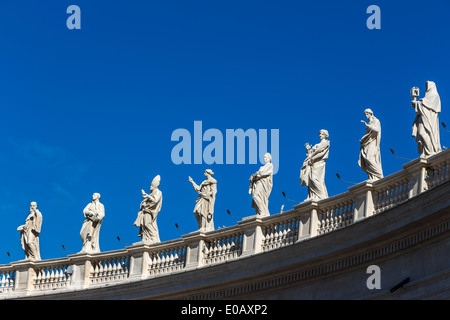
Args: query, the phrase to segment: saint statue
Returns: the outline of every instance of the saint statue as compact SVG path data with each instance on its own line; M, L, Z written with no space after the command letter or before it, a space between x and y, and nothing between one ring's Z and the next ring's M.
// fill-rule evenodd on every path
M380 144L381 134L381 126L380 122L373 114L372 109L366 109L364 113L366 117L369 121L369 124L362 120L360 121L365 124L366 130L366 134L361 138L360 143L361 147L360 152L358 163L364 172L367 173L369 181L374 181L383 178L383 174L381 160Z
M189 179L194 189L199 195L196 201L195 207L193 212L195 216L198 223L199 230L205 232L214 230L214 225L213 218L215 201L217 190L217 180L212 177L214 173L211 169L208 169L203 173L206 178L200 185L196 184L190 176Z
M250 177L250 181L249 194L252 194L252 208L254 208L257 216L262 217L268 216L270 215L268 207L269 199L272 190L273 184L273 165L271 162L272 158L269 152L264 155L264 160L265 164L261 166L259 170Z
M306 157L300 171L300 182L302 186L308 186L308 195L306 200L320 200L328 197L328 193L325 184L325 168L326 160L329 155L329 151L330 143L328 139L329 135L327 130L321 129L319 133L320 142L312 147L308 143L304 144L307 150Z
M140 211L138 212L138 216L134 223L135 227L139 227L139 236L144 244L148 244L159 243L160 241L159 233L157 223L157 216L161 209L162 205L162 192L158 189L160 182L160 177L158 174L151 182L150 190L150 194L146 194L143 189L141 190L143 199L140 205Z
M418 147L418 153L423 157L427 157L442 151L440 143L439 126L439 121L438 116L441 111L441 103L439 95L437 91L435 83L431 81L426 81L426 90L425 97L417 101L415 95L411 105L415 109L416 117L413 124L412 133L412 137L415 137Z
M100 197L100 193L94 193L92 197L93 200L84 208L83 213L85 217L85 220L80 231L80 235L83 245L81 252L88 253L100 253L99 240L99 234L102 221L105 215L104 205L99 201Z
M19 226L17 230L20 232L22 249L23 248L25 253L26 259L35 260L41 260L40 254L39 239L39 235L41 231L42 222L43 220L41 212L37 208L37 202L31 202L30 207L30 213L26 219L26 221L24 225Z

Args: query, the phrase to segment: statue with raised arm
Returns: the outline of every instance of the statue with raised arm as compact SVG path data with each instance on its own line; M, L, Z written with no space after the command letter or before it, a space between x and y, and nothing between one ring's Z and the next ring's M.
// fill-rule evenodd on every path
M329 197L325 183L325 170L326 160L329 155L329 151L330 143L328 139L329 135L328 131L322 128L319 133L320 142L312 147L308 143L304 144L307 150L306 157L300 171L300 182L302 186L308 186L308 195L306 200L319 200Z
M215 200L217 191L217 180L212 177L214 173L212 170L208 169L203 173L206 178L200 185L196 184L190 176L189 179L194 189L199 195L196 201L195 207L193 212L195 216L198 223L199 230L205 232L214 230L214 223L213 219L214 211Z
M105 215L104 205L99 201L100 197L100 193L94 193L92 197L92 201L84 208L83 212L85 219L80 232L80 236L82 241L83 246L81 252L88 253L100 253L99 236L101 224Z
M151 182L150 190L150 194L145 193L144 190L141 190L143 199L140 205L140 209L138 213L138 216L134 223L135 227L139 227L139 236L144 244L152 244L160 242L159 232L157 224L157 217L161 209L162 205L162 193L159 189L160 180L161 178L158 174Z
M35 260L41 260L40 253L39 241L39 237L43 220L41 212L37 208L37 202L31 202L30 207L30 213L26 219L25 224L18 227L18 231L20 232L22 249L23 248L25 253L26 259Z
M269 197L271 193L273 185L273 165L271 162L272 158L270 153L266 153L264 156L264 160L265 164L261 166L259 170L250 177L250 183L249 192L252 196L252 208L254 208L257 216L262 217L268 216L270 215L268 207L269 201Z
M414 87L411 91L411 95L413 99L411 106L415 109L416 117L413 124L412 131L412 137L416 138L419 153L421 157L427 157L442 151L440 142L439 127L439 120L438 116L441 111L441 102L435 83L431 81L426 81L426 90L425 97L417 102L418 92L418 88Z
M358 163L363 171L368 174L368 181L373 181L378 180L383 178L383 173L381 161L380 143L381 135L381 126L380 122L373 114L372 109L366 109L364 113L366 117L369 121L369 124L362 120L360 121L366 126L366 134L361 138L360 143L360 153Z

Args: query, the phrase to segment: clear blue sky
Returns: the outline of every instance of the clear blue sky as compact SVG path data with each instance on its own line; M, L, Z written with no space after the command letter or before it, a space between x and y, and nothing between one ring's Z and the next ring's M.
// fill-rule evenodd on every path
M442 101L440 120L450 124L449 110L450 92L449 26L450 2L446 0L374 1L199 1L97 1L3 0L0 4L0 171L0 264L15 260L24 259L17 227L27 219L30 201L36 201L44 217L40 239L42 259L66 256L62 243L70 254L81 251L80 230L84 219L82 211L94 192L99 192L107 213L100 234L101 251L114 250L139 241L137 228L133 224L138 212L142 189L148 191L153 176L160 174L164 199L158 222L162 241L174 239L198 228L192 212L197 195L188 181L188 175L200 184L205 168L212 168L219 183L214 217L216 228L235 224L239 220L228 215L227 209L236 217L254 215L248 188L248 177L258 169L260 164L176 165L171 161L172 131L183 127L193 133L194 121L202 121L203 129L216 128L225 134L225 129L279 129L280 167L275 177L269 208L274 215L284 203L286 211L294 204L282 197L283 190L290 199L304 201L308 191L298 183L299 170L305 157L304 143L317 143L320 128L330 132L331 150L326 169L326 183L330 196L345 192L350 185L337 180L336 172L346 181L361 182L367 178L358 165L359 139L364 135L364 109L370 107L382 124L382 160L385 176L397 172L406 161L394 158L388 149L393 148L398 156L413 159L419 155L410 131L415 116L410 104L410 88L418 85L423 96L427 79L435 81ZM73 3L81 8L81 31L66 28L67 7ZM366 8L373 3L381 7L381 30L368 30ZM441 128L441 144L450 146L449 134Z

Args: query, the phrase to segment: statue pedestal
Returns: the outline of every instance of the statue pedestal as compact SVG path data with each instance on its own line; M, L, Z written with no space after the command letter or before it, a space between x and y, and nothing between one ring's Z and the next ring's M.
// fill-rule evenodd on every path
M196 231L190 233L186 235L182 235L183 240L187 244L186 255L186 261L185 268L186 270L193 269L199 267L203 265L203 252L204 242L206 237L204 232L200 231Z
M263 238L262 227L262 221L260 216L255 215L247 217L237 223L244 229L243 235L242 250L241 258L248 255L252 255L258 253L262 251L261 243Z

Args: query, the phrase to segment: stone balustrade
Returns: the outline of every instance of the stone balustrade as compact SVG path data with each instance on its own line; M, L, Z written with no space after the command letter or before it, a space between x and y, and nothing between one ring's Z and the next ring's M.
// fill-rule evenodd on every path
M2 266L4 267L0 267L0 294L4 294L13 291L15 286L15 274L14 270L8 267Z
M162 246L158 245L149 251L149 261L147 267L148 275L153 276L157 276L163 274L168 274L175 272L180 271L184 268L186 255L186 244L181 241L177 241L173 242L169 242Z
M244 258L251 255L258 254L293 244L299 241L305 241L342 228L390 209L424 192L449 181L449 167L450 151L446 150L429 158L418 158L404 165L402 170L375 182L364 181L349 188L347 192L319 201L307 201L295 206L291 210L266 217L249 216L239 221L237 225L208 232L197 231L184 235L179 239L148 245L139 242L120 250L92 254L80 253L61 258L37 261L23 260L0 266L0 298L11 298L86 289L92 287L118 284L178 273Z
M262 250L266 251L274 249L295 243L298 239L299 215L283 214L278 215L274 215L271 219L266 220L263 227L263 231Z
M237 258L241 255L242 251L242 247L243 231L238 228L225 228L227 229L222 229L218 232L214 232L214 236L209 237L204 241L203 254L203 264L207 265L229 260Z

